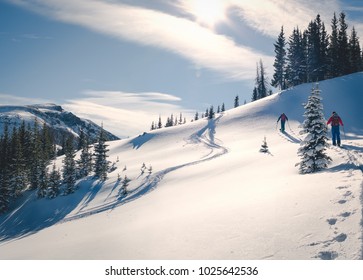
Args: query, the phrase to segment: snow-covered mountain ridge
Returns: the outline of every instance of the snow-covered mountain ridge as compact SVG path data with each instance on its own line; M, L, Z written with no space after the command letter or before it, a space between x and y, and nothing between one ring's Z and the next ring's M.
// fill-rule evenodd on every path
M333 110L339 113L345 125L342 134L344 148L330 147L327 152L333 161L326 170L311 175L300 175L295 164L300 161L297 152L302 137L299 126L304 119L302 103L306 102L312 88L312 84L301 85L266 98L219 114L212 120L203 119L186 125L157 130L132 138L109 142L109 158L117 167L105 182L96 181L91 178L79 181L79 189L74 194L53 199L36 199L36 194L30 192L14 205L10 214L0 216L0 258L5 259L362 259L362 206L363 126L360 107L363 102L363 95L358 92L363 86L363 72L319 83L327 119ZM286 134L279 133L276 120L283 111L289 118ZM120 195L121 184L117 180L118 175L131 179L126 197ZM259 152L264 136L267 141L269 153ZM140 169L143 163L152 167L152 174L142 173Z
M36 118L41 127L45 123L51 130L54 133L57 144L62 144L63 138L71 135L78 139L81 129L94 141L96 140L99 134L101 127L89 120L80 118L72 113L65 110L60 106L55 104L34 104L36 105L20 106L0 106L0 135L2 135L5 122L9 124L10 128L19 127L24 120L26 125L30 124L32 127ZM118 140L118 137L106 131L106 136L108 140Z

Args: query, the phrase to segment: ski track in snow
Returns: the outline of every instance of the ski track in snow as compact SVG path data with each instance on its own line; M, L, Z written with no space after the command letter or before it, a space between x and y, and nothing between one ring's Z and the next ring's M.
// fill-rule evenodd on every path
M337 259L342 254L344 259L344 242L350 238L350 234L341 231L340 229L347 221L349 224L349 219L358 213L359 213L359 209L352 209L350 205L350 201L355 198L355 194L349 189L353 186L349 184L342 184L335 188L339 191L339 197L331 203L336 203L344 206L344 210L338 213L331 215L331 218L326 219L327 225L331 228L333 238L322 241L313 242L307 245L310 246L320 246L320 252L314 257L323 260L330 260ZM353 176L353 170L359 169L363 172L363 147L357 143L350 141L346 141L342 148L331 146L331 149L335 151L338 155L344 159L345 163L335 168L336 171L340 170L346 173L346 177L350 177ZM361 235L360 239L363 240L363 182L362 180L360 194L361 214L362 216L360 225L361 227ZM363 243L362 245L360 258L363 259ZM339 247L339 253L335 248ZM351 238L357 238L353 236ZM336 246L338 242L339 246Z
M71 216L66 217L59 222L62 223L86 217L95 214L113 209L119 206L135 200L145 195L156 188L157 186L167 174L185 167L200 164L204 162L209 161L228 153L228 148L216 143L216 141L221 142L215 138L216 128L216 124L219 122L223 115L222 114L215 119L209 120L207 125L200 130L193 134L187 139L185 139L186 143L185 145L196 145L201 144L211 151L199 160L193 161L167 168L146 177L141 185L127 195L119 198L117 201L113 201L96 207L90 208L83 206L79 212ZM81 210L87 208L85 211Z

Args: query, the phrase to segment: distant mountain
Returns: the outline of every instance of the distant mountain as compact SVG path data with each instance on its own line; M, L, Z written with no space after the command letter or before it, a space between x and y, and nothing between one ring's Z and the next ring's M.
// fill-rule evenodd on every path
M81 130L90 137L91 141L95 142L100 131L101 127L93 122L89 120L81 118L68 111L64 110L61 106L54 104L34 104L36 105L16 106L0 106L0 135L2 135L5 123L7 122L12 130L14 126L19 127L24 120L25 124L33 126L36 118L41 127L45 123L55 135L56 143L61 144L64 138L71 135L75 137L75 139L79 138ZM118 137L106 131L107 140L118 140Z

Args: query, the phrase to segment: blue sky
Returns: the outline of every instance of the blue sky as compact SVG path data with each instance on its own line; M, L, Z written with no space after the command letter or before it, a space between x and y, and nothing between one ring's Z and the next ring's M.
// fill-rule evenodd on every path
M308 24L319 12L330 33L330 21L334 12L346 11L349 30L354 24L359 36L363 36L363 5L361 1L309 0L286 1L278 0L181 0L177 1L157 0L0 0L0 104L30 104L44 102L55 102L80 115L105 124L105 127L121 136L132 135L149 128L152 120L158 117L180 112L191 115L212 105L216 106L225 103L227 108L231 108L236 94L244 101L250 102L257 63L261 58L266 67L268 77L272 79L274 52L273 45L283 24L288 38L295 26L305 29Z

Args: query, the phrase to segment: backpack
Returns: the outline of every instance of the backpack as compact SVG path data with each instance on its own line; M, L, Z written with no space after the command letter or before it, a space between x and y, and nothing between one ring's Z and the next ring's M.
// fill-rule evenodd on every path
M332 126L339 126L339 116L337 115L333 115L332 118Z

